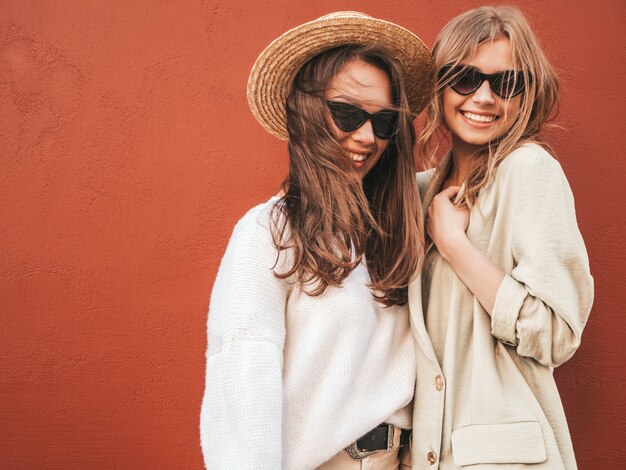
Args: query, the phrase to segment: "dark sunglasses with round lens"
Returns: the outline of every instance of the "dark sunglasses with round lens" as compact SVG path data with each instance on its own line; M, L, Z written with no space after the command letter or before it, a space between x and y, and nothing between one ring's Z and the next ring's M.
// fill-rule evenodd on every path
M367 120L371 121L373 132L376 137L383 140L389 140L395 134L398 117L398 112L390 110L382 110L373 114L368 112L357 106L343 102L327 100L327 104L333 121L338 128L345 132L351 132L361 127Z
M439 80L448 80L447 85L456 92L462 95L468 95L474 92L481 86L484 81L488 81L490 88L495 94L504 99L509 99L518 95L524 91L525 85L523 72L511 70L507 70L491 74L486 74L481 72L473 66L458 64L460 65L447 65L441 68L439 75Z

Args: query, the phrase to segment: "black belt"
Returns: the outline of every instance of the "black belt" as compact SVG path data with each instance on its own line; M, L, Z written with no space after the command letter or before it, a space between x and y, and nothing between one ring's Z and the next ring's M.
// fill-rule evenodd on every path
M395 426L388 424L381 424L369 432L364 435L345 449L353 459L362 459L380 450L389 450L393 449L394 433ZM401 429L399 447L403 446L408 444L410 440L411 430Z
M393 425L387 424L381 424L367 433L356 441L357 447L362 451L388 450L392 447L393 441L388 442L393 439ZM410 439L411 430L403 429L402 428L400 436L400 446L407 445Z

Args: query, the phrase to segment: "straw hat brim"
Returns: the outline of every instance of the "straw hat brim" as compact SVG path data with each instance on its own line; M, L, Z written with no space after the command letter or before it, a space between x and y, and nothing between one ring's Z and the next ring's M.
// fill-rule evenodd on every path
M254 116L265 129L273 135L283 140L288 140L285 103L294 79L299 70L308 60L325 51L339 46L350 45L376 44L398 61L404 73L408 100L411 111L416 115L425 107L431 87L433 63L430 51L418 36L406 29L393 23L355 12L340 12L322 17L289 30L271 43L258 57L250 73L247 90L248 103Z

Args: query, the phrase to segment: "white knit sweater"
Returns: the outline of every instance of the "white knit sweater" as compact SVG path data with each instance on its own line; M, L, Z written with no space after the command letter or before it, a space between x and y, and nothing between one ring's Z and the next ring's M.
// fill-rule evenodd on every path
M387 422L406 428L411 428L410 404L415 384L415 355L406 306L385 308L374 299L367 285L370 278L366 267L361 263L344 281L341 287L329 287L321 296L311 297L302 285L277 279L271 271L284 272L286 262L282 255L276 267L277 253L270 232L270 210L279 199L273 199L249 211L236 226L220 266L213 289L209 311L206 386L201 413L201 440L205 463L209 470L314 469L380 423Z

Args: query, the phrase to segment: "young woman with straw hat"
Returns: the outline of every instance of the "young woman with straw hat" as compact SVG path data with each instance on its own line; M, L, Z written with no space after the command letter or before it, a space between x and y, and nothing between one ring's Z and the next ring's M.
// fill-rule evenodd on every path
M279 195L250 210L236 225L214 284L209 311L206 388L201 411L201 439L205 462L209 469L396 469L410 460L408 448L415 377L415 353L409 325L407 286L422 258L423 239L412 149L416 141L412 121L427 101L432 77L432 56L419 38L400 26L356 12L333 13L290 30L271 43L258 58L249 77L248 100L255 118L274 136L288 141L289 172Z
M427 250L422 276L409 286L409 299L416 336L418 374L413 431L413 467L417 469L514 469L571 470L577 468L564 412L551 370L568 360L578 348L593 300L593 284L586 251L576 220L573 197L563 170L537 134L556 107L558 80L521 11L510 7L483 7L462 14L443 27L433 49L436 72L435 96L429 105L421 149L424 156L434 155L443 135L451 136L451 149L435 169L417 175L428 213L427 232L434 244Z

